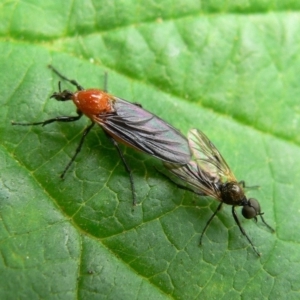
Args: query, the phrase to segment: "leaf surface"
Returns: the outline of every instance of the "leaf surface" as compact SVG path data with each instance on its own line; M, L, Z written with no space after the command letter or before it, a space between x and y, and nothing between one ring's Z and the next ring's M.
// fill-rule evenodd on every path
M298 229L300 206L298 185L300 174L300 91L298 75L300 70L299 34L300 24L299 5L291 1L188 1L176 2L164 1L143 3L134 1L62 1L27 1L0 2L0 79L1 85L0 108L0 254L0 298L95 299L254 299L299 298L300 233ZM200 128L217 147L239 180L245 180L248 186L259 185L260 190L248 190L247 195L259 199L266 221L277 230L272 235L264 225L240 218L243 226L263 256L258 258L235 224L228 205L218 214L205 233L202 247L198 246L201 231L218 204L212 199L197 196L179 189L154 169L162 167L158 160L124 147L125 158L133 171L139 205L132 210L129 178L115 149L99 127L93 129L87 138L82 150L63 181L59 176L74 153L84 129L90 122L85 118L75 123L25 127L11 126L10 121L35 122L61 115L77 115L72 103L57 102L48 98L57 88L59 78L46 67L50 64L85 87L103 87L104 72L109 72L108 89L111 94L138 103L185 133L191 128ZM63 88L73 89L68 83L62 82Z

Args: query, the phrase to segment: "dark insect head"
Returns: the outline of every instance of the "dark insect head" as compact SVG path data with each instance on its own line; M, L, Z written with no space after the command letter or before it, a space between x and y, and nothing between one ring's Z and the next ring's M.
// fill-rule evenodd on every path
M241 205L243 205L242 214L246 219L250 219L254 218L257 222L257 215L261 215L264 213L261 213L260 206L259 202L255 199L253 198L249 198L247 201L245 198L245 202Z
M59 92L55 92L49 97L52 98L53 98L57 100L58 101L66 101L71 100L74 94L74 93L68 90L65 90L61 91L61 83L60 80L58 84Z

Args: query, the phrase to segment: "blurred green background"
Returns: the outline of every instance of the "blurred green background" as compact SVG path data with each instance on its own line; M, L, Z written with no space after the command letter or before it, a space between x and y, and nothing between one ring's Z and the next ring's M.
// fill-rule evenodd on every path
M0 83L0 138L0 299L170 299L300 299L300 232L298 228L300 212L300 190L298 186L300 174L300 88L299 84L300 62L300 5L294 1L144 1L24 1L0 1ZM104 72L108 72L108 91L116 96L135 102L166 120L186 134L190 128L198 128L206 133L223 155L239 180L245 180L248 185L259 185L261 189L249 191L248 195L259 199L266 221L277 230L272 235L263 224L241 219L243 226L262 255L259 259L240 232L231 215L231 208L227 206L217 215L204 236L202 248L198 246L201 231L218 204L214 199L200 197L178 189L152 167L161 167L161 162L123 146L127 161L132 168L137 190L138 206L132 211L129 179L115 150L100 128L94 128L88 137L80 154L62 181L59 176L74 152L84 129L89 122L86 118L74 123L29 127L12 127L10 121L38 121L61 115L76 115L73 103L60 103L48 98L57 88L58 77L46 67L50 63L67 76L77 80L85 87L103 87ZM69 84L63 82L63 88L73 89Z

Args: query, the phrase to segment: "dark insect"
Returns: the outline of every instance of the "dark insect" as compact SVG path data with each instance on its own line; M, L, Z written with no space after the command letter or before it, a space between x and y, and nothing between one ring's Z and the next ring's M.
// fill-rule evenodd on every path
M235 206L242 206L242 215L247 219L254 218L256 222L259 215L261 220L274 233L274 229L267 224L264 219L258 201L252 198L247 199L244 192L245 182L243 181L238 182L224 159L216 148L204 133L196 129L191 129L188 134L189 145L193 154L193 158L187 165L179 166L172 163L164 163L165 167L172 173L188 184L188 186L178 185L179 187L193 192L200 195L213 197L220 202L216 210L207 222L202 232L200 240L201 245L203 236L210 223L214 217L221 208L224 203L232 206L232 215L241 232L247 239L258 256L261 256L254 246L252 242L241 225L235 210Z
M76 86L77 91L61 90L61 86L59 81L59 91L53 93L51 97L59 101L65 101L72 100L77 108L77 116L60 116L39 122L26 123L12 122L12 125L20 125L24 126L35 125L40 125L44 126L54 122L71 122L79 120L84 113L92 122L84 131L81 139L75 153L61 175L63 177L80 151L85 138L95 124L100 125L106 134L111 140L115 146L122 160L126 170L129 174L133 198L133 205L136 204L135 188L131 170L128 165L117 142L122 143L137 150L144 152L165 162L182 165L188 163L191 158L191 153L189 148L187 139L176 129L158 117L142 108L141 105L132 103L112 95L103 90L97 89L85 89L74 80L68 79L51 66L49 66L58 76Z

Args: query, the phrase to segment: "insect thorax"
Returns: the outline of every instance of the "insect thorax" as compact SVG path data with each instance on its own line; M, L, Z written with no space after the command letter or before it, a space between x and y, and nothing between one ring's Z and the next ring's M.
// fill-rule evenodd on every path
M227 182L221 185L221 196L224 203L231 205L241 205L243 200L245 200L245 196L243 188L240 186L238 182Z

